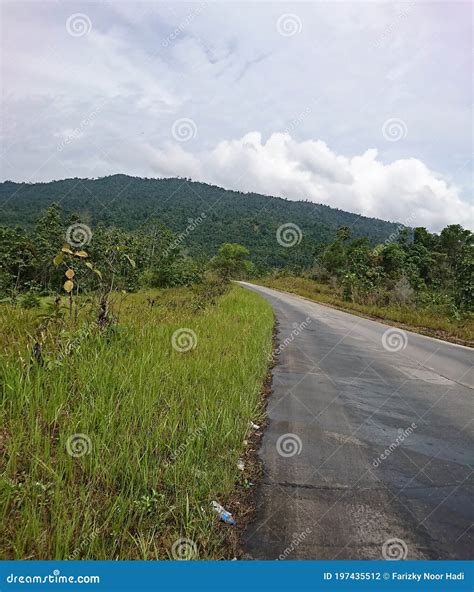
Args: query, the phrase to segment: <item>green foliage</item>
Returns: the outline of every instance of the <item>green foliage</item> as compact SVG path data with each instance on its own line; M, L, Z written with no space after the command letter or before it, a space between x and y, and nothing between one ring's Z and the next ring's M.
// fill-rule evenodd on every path
M209 306L215 305L218 298L228 292L230 288L229 283L217 275L210 274L208 273L202 282L198 283L193 286L194 299L193 304L195 310L204 310Z
M28 292L22 296L20 303L22 307L23 308L27 309L36 308L40 306L41 302L40 298L38 297L37 293L33 292L34 291L30 291Z
M338 241L343 242L348 241L351 236L351 231L349 227L345 226L342 226L337 229L336 236Z
M251 421L260 423L261 390L272 346L273 313L269 304L254 293L235 287L200 314L194 310L194 295L190 289L172 289L127 295L125 304L112 310L121 322L98 332L94 308L83 308L77 321L64 315L61 320L49 322L48 339L44 341L41 364L29 360L30 338L38 321L38 312L8 305L0 307L0 364L2 405L0 411L4 457L0 479L0 500L4 526L0 533L0 553L3 559L167 559L175 540L187 536L196 543L199 559L232 559L234 549L225 543L210 502L217 499L232 511L241 523L246 517L241 505L233 501L236 483L244 486L250 475L237 469ZM174 332L185 327L196 333L196 347L188 352L179 352L172 346ZM74 458L70 439L77 436L85 443Z
M354 238L367 236L373 246L397 231L398 225L373 218L368 218L326 206L302 201L298 202L251 193L224 190L220 187L178 178L162 179L132 178L121 174L98 179L69 179L47 183L22 184L7 182L0 184L0 199L5 205L2 211L4 224L11 226L19 224L32 228L40 212L56 201L60 202L69 224L74 213L81 213L81 220L96 230L99 225L131 231L143 230L153 216L176 237L183 237L177 244L187 249L187 255L213 257L222 243L239 243L247 248L255 265L264 269L289 266L299 270L311 265L318 246L332 241L339 226L349 228ZM287 249L275 242L277 228L288 222L295 224L302 230L302 243ZM186 232L191 220L202 220L205 212L205 220L194 225L192 232ZM162 233L157 230L158 242Z
M416 331L435 337L472 346L474 342L474 314L458 309L448 294L435 291L427 291L415 292L403 278L396 283L390 280L386 285L377 287L363 297L359 296L355 285L350 285L351 278L343 278L336 283L322 282L313 278L286 275L280 271L256 282L265 286L295 293L315 301L320 302L358 314L382 319L386 322L409 327ZM350 291L348 299L344 299L345 283L349 283Z
M402 279L413 292L407 300L416 304L424 292L445 294L460 315L474 307L473 233L459 225L447 226L438 236L421 227L411 231L399 225L358 217L356 227L354 215L314 204L225 191L209 185L174 179L138 179L130 184L130 194L120 191L128 177L115 176L72 185L70 180L55 183L26 185L19 188L13 183L0 183L0 196L18 190L9 203L11 209L7 219L29 222L29 228L0 227L0 298L14 298L36 286L42 294L49 294L64 284L63 271L52 260L63 242L68 224L80 221L71 209L74 205L91 221L92 239L87 246L88 258L77 257L71 265L75 292L123 290L129 292L144 287L171 287L202 282L206 269L213 269L225 282L231 278L258 277L272 268L285 268L290 274L313 273L316 279L330 280L346 299L354 301L404 301L396 285ZM277 229L288 219L301 228L301 240L289 249L276 241ZM80 188L86 183L106 207L97 213L95 203ZM37 212L39 204L49 204L34 224L27 206ZM61 199L65 214L53 199ZM264 219L259 213L265 209Z
M335 240L324 248L318 256L312 277L318 280L332 278L342 300L363 304L369 302L381 305L388 303L414 305L426 299L426 294L442 294L449 310L456 316L474 309L473 250L473 233L457 225L451 225L442 230L439 236L428 232L425 228L414 228L413 240L402 230L396 240L388 241L372 250L368 238L357 238L349 242L348 229L344 227L338 230Z
M68 237L67 233L68 225L59 206L54 204L41 214L34 226L28 231L18 228L0 227L0 296L15 298L17 293L25 292L35 285L44 295L60 290L61 286L69 293L96 291L107 293L114 289L130 291L146 286L164 287L190 284L200 280L207 263L205 258L193 258L187 255L171 231L154 218L135 231L100 224L90 230L91 237L86 249L67 243ZM64 278L64 272L72 274Z
M247 259L250 253L247 248L239 244L233 243L225 243L220 248L218 254L211 260L210 265L213 270L225 281L227 281L231 278L238 278L243 276L248 269L250 271L249 263Z

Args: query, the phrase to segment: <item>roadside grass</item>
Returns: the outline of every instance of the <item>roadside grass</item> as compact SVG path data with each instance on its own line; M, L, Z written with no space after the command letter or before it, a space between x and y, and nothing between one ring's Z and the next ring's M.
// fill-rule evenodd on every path
M1 344L1 482L0 499L3 529L0 538L0 557L30 559L141 559L172 558L172 546L179 537L193 540L199 558L226 558L225 530L209 506L213 499L224 505L241 476L236 464L243 450L250 419L257 421L261 412L259 404L272 346L273 313L269 304L256 294L235 286L214 305L196 313L191 290L183 288L131 294L114 307L119 321L105 332L89 331L68 355L49 368L34 362L27 348L41 309L24 310L8 305L0 306L0 316L6 332ZM172 334L179 328L190 328L198 338L194 349L181 353L172 347ZM69 334L76 334L82 324L92 320L91 310L84 306L76 323L70 320ZM74 458L67 451L68 437L83 433L87 438L77 440L75 451L88 453ZM186 547L186 557L194 557L193 548Z
M457 320L447 314L440 307L416 308L412 306L393 305L385 306L360 304L340 299L334 292L330 285L305 278L288 276L277 278L265 278L255 281L257 284L297 294L314 301L330 305L357 314L383 320L391 324L404 325L408 329L431 336L468 345L473 345L474 335L474 317Z

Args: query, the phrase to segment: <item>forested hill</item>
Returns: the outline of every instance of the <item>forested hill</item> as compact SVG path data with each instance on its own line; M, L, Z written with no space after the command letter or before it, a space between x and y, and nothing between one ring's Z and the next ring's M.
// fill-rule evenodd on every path
M7 181L0 184L1 224L28 226L34 224L40 212L53 202L59 202L66 215L77 214L83 222L94 227L98 222L134 230L151 218L157 219L176 233L183 232L192 220L206 213L205 223L199 224L186 238L186 244L194 253L213 254L223 242L238 242L248 247L255 257L268 256L275 248L275 234L278 227L286 223L296 224L303 232L302 251L312 250L316 245L333 240L337 227L350 226L353 237L368 236L372 244L381 243L397 229L397 224L383 221L308 202L298 202L251 193L246 194L180 178L154 179L116 175L97 179L68 179L46 183L24 184Z

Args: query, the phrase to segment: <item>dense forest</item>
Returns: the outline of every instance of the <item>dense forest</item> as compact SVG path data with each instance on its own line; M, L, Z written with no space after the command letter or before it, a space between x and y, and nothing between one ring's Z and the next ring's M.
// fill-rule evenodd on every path
M204 284L212 274L227 282L232 277L290 276L307 278L326 284L340 300L380 306L394 305L417 307L435 306L441 314L459 318L473 310L473 233L459 225L450 225L436 235L421 227L413 229L313 204L227 191L216 187L180 179L139 179L117 176L88 181L74 179L43 184L21 185L5 182L1 186L9 223L0 227L0 297L33 306L37 297L58 292L66 278L73 293L93 291L136 291L141 288ZM64 277L66 267L75 278Z
M146 179L115 175L95 180L83 179L70 179L46 183L24 184L5 182L0 185L0 201L2 208L1 223L10 226L18 225L32 229L40 213L53 202L60 203L65 219L75 214L82 222L93 228L100 224L130 230L136 230L149 227L150 220L156 220L176 234L186 233L184 245L191 256L213 256L221 244L227 242L243 244L250 251L252 261L262 268L311 265L316 249L334 239L337 228L349 225L354 237L367 237L373 246L384 241L398 229L399 225L308 202L297 202L250 193L246 194L180 178L160 179ZM275 232L284 223L292 223L298 226L304 239L295 247L288 249L275 242Z
M393 237L372 249L367 238L352 238L349 227L339 227L335 240L319 252L311 269L304 270L300 275L330 284L342 300L363 304L413 306L440 305L443 311L456 317L474 309L474 234L460 225L450 225L443 229L439 235L431 233L422 227L414 228L412 237L406 228Z
M421 227L411 230L400 227L383 242L373 245L368 237L353 236L351 228L345 225L338 228L332 241L324 244L305 246L306 237L300 234L290 235L291 248L282 245L278 238L278 230L272 235L272 248L297 253L287 266L271 266L271 256L255 264L251 259L251 251L243 245L225 242L215 248L211 256L203 250L193 255L188 247L189 240L200 227L206 232L208 222L204 214L188 224L184 232L176 234L163 224L160 218L151 218L137 229L130 230L100 223L91 228L75 214L67 216L60 205L53 203L42 212L32 227L0 226L0 295L9 299L27 293L26 301L33 301L36 296L55 292L64 280L64 265L70 267L75 277L73 284L76 292L102 289L135 291L143 287L167 287L202 283L206 272L217 272L226 280L232 277L257 277L271 273L299 275L327 283L345 300L384 305L392 303L422 305L429 303L441 304L455 315L473 309L473 233L457 225L447 226L438 236ZM238 238L244 245L246 236L244 231Z
M66 219L60 206L54 203L41 214L32 228L0 226L0 295L4 300L16 302L19 296L24 307L32 307L38 304L40 296L57 293L63 287L67 293L99 292L104 294L119 291L134 292L142 288L160 288L203 284L210 274L219 282L227 284L231 277L257 275L257 268L249 259L249 251L240 244L225 243L217 249L213 257L198 256L190 257L185 246L185 234L175 235L158 220L151 219L139 229L130 231L100 224L92 229L74 215Z

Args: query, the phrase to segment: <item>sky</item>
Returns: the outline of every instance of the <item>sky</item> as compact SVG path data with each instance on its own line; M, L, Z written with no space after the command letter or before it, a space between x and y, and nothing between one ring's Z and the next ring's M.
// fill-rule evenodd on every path
M451 222L473 228L472 61L472 2L360 2L275 2L259 1L181 2L101 0L87 2L3 0L1 6L1 85L2 91L0 180L31 182L76 177L93 178L118 173L147 177L186 177L233 189L321 203L349 211L437 231Z

